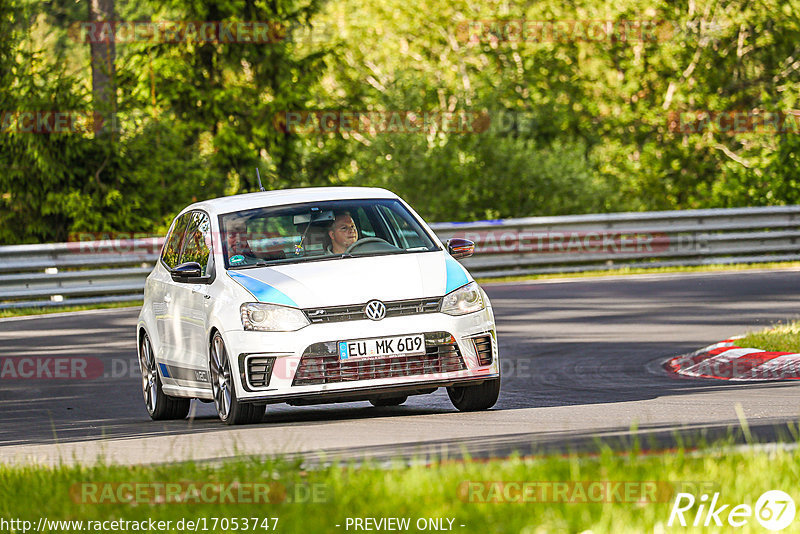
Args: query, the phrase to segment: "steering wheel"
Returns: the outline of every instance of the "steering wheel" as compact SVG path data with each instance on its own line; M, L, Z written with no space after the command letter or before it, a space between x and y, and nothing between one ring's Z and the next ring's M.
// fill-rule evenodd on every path
M358 240L347 247L347 248L343 253L348 254L354 250L364 245L372 243L380 243L388 246L394 248L393 246L383 239L375 237L367 237Z

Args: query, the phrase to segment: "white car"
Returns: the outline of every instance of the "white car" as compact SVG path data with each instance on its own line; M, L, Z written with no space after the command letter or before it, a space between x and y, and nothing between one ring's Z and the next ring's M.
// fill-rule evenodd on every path
M375 406L401 405L409 395L426 394L445 386L453 405L461 411L483 410L495 405L500 390L500 369L493 312L487 295L455 258L470 256L475 246L467 240L452 239L444 246L426 224L404 201L385 189L336 187L296 189L245 194L195 203L184 209L173 221L157 263L146 282L143 305L137 324L137 342L145 404L152 419L181 419L187 416L191 399L215 403L221 421L230 424L259 422L268 403L299 405L369 400Z

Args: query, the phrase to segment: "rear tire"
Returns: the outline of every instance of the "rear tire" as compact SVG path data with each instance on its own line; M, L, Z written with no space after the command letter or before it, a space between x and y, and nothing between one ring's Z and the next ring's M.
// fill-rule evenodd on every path
M260 422L264 417L266 406L262 404L241 403L237 398L231 370L229 357L220 333L216 332L211 343L209 365L213 396L218 415L222 422L229 425L250 424Z
M488 380L476 386L469 386L447 387L448 395L452 403L461 412L488 410L496 403L499 396L500 386L500 378Z
M153 351L148 335L144 333L140 339L139 362L142 375L142 386L145 403L148 413L153 420L167 420L184 419L188 414L190 407L190 399L169 396L164 393Z
M403 397L380 398L369 399L369 402L375 407L383 407L398 406L402 404L408 400L408 396L401 396Z

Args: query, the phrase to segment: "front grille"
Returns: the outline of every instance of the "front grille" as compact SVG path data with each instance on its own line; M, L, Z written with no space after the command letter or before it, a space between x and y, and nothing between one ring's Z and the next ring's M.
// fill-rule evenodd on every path
M492 338L491 334L488 333L484 335L472 338L473 343L474 343L479 363L482 366L490 365L493 361Z
M364 309L367 303L363 304L316 308L311 308L303 310L311 323L327 323L367 319ZM433 313L438 312L440 308L441 298L427 298L385 302L387 318L400 316Z
M275 357L259 356L252 356L247 359L247 370L249 382L252 387L265 387L269 385L272 372L276 359Z
M356 359L340 360L336 342L315 343L307 348L302 357L293 381L293 386L313 385L374 379L404 377L458 371L467 369L454 338L447 332L425 333L426 354L368 359Z

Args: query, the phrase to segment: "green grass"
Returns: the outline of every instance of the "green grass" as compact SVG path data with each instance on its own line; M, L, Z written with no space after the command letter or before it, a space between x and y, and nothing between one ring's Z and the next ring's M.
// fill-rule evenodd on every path
M737 264L720 264L696 266L648 268L629 268L625 267L605 270L570 273L537 274L492 278L483 278L478 275L475 279L480 283L507 282L572 278L588 278L612 276L646 274L692 273L736 271L771 269L787 269L800 267L800 262L771 262L767 263Z
M142 301L130 301L126 302L107 303L92 305L64 306L58 307L37 307L10 309L6 309L0 310L0 318L47 314L104 309L110 309L128 307L142 307Z
M761 493L775 488L788 492L799 504L800 451L783 449L765 450L710 448L701 454L676 451L653 455L617 454L607 451L592 457L514 458L481 462L462 462L390 467L336 465L307 470L300 465L276 460L241 459L214 465L189 463L149 467L0 467L0 517L30 520L35 526L42 515L51 520L170 520L175 533L177 520L206 518L206 532L223 532L222 523L212 530L212 518L279 518L276 531L290 533L346 532L347 517L409 517L413 523L419 518L452 518L455 532L470 533L537 532L652 532L693 530L666 526L677 490L694 493L698 501L687 516L692 522L702 490L720 491L719 503L754 505ZM638 497L601 502L530 502L522 503L470 502L470 495L480 498L482 489L469 494L468 483L481 481L554 483L565 481L590 481L627 482L634 488L644 482L658 487L651 502L634 502ZM131 497L121 482L148 484L184 483L182 491L188 491L188 483L237 483L241 489L250 484L273 484L271 491L299 497L277 502L235 503L151 502L151 494L134 503L94 503L93 498ZM764 532L753 516L740 532ZM111 483L112 492L103 494L102 483ZM253 530L251 521L249 531L266 532L260 526ZM313 488L317 499L306 497ZM570 488L568 495L579 496Z
M785 323L787 324L780 323L769 328L761 331L749 333L741 339L736 340L736 344L742 347L762 349L766 351L785 352L790 352L795 353L800 352L800 322L795 322Z

